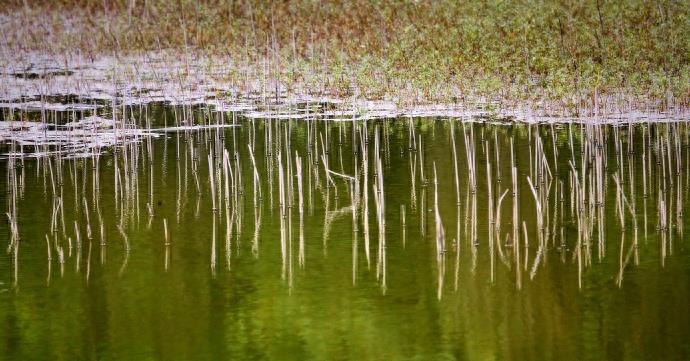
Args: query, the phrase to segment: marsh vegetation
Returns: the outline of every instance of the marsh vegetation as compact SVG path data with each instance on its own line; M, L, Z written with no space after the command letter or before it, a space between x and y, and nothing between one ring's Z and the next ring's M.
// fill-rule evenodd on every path
M0 259L0 359L451 359L688 359L690 262L685 216L690 180L690 129L687 108L690 97L690 5L681 1L489 2L311 2L103 0L51 1L12 1L0 10L0 239L6 240Z
M581 115L592 109L659 111L686 109L690 94L690 43L688 39L690 7L685 1L629 1L483 2L446 1L385 3L361 1L343 3L236 1L136 1L114 0L45 1L12 1L2 11L0 26L4 72L22 80L58 77L92 67L104 67L112 85L123 70L138 72L138 68L168 67L161 73L184 86L197 84L201 73L205 82L226 83L218 92L233 90L245 95L255 92L387 100L402 107L433 103L472 103L479 100L503 100L501 108L525 106ZM141 76L130 80L145 81L152 74Z

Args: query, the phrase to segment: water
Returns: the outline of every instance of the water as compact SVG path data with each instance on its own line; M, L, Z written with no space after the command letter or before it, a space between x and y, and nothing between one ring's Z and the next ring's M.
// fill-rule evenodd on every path
M682 213L687 202L689 129L683 124L619 126L472 124L455 120L426 118L360 122L249 120L237 116L234 128L189 130L138 139L117 151L84 158L17 158L0 160L3 206L16 217L20 240L12 241L11 221L0 222L0 233L10 247L0 257L0 359L296 359L542 360L559 359L688 359L690 355L690 255L684 233L689 227ZM378 134L381 161L385 227L379 227L375 194ZM147 113L152 127L169 126L177 108L151 106ZM511 189L511 139L518 184L516 198L509 190L501 202L500 229L496 229L495 210L502 192ZM302 161L303 215L300 219L295 151ZM535 182L543 211L543 231L539 231L536 204L526 177ZM438 211L444 236L437 238L434 162L438 173ZM475 154L476 192L472 192L467 153ZM249 146L254 149L261 197L255 188ZM226 204L222 149L228 149L228 190ZM367 203L365 208L362 148L367 150ZM576 178L585 184L583 208L578 209ZM186 110L198 119L220 117L200 109ZM452 131L457 153L459 197L456 192ZM286 176L284 209L280 197L281 165ZM211 192L208 155L213 157L215 192ZM324 158L333 174L331 187L324 166ZM357 184L335 173L358 178ZM164 219L168 225L169 240L166 245ZM487 146L491 179L487 177ZM519 221L514 229L513 209ZM5 143L2 154L12 149Z

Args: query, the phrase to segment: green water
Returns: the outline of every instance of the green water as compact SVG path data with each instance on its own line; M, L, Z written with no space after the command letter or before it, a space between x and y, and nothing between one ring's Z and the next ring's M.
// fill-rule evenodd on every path
M240 127L173 134L129 147L127 155L138 154L137 179L131 181L131 192L116 202L115 164L125 179L123 153L102 155L95 172L93 159L51 161L54 174L61 167L63 181L55 186L65 205L54 232L50 231L54 199L47 160L17 159L19 242L18 251L0 253L0 359L184 360L252 359L289 360L652 360L690 359L690 252L684 232L690 223L672 211L687 203L687 128L671 124L620 130L624 149L632 138L634 153L615 154L613 127L604 127L607 166L601 230L595 227L589 262L577 260L577 212L572 207L569 160L574 156L579 167L583 140L580 126L472 125L476 144L477 192L470 193L463 123L443 119L414 119L417 150L410 150L410 120L368 121L369 186L368 243L361 206L353 223L351 196L343 177L333 176L334 187L329 187L321 159L317 164L313 139L318 138L319 159L323 140L327 139L329 168L335 172L362 177L361 147L351 122L251 121L239 117ZM548 199L551 235L544 250L539 250L534 200L527 182L538 133L555 180ZM223 195L219 197L219 211L213 213L207 156L214 149L237 150L241 181L236 203L233 198L227 218ZM662 181L657 147L647 146L645 158L653 157L647 180L650 194L644 198L642 154L650 129L652 142L670 129L679 131L681 172L663 195L657 192ZM286 170L289 151L295 173L295 151L303 158L304 224L300 226L296 178L292 178L295 194L281 221L277 151ZM511 137L513 141L520 194L507 194L503 202L499 238L490 246L485 141L489 146L494 201L511 185ZM379 127L385 198L385 241L379 233L374 205L374 137ZM617 213L614 173L621 158L625 192L637 215L637 230L629 213L622 228ZM438 172L439 211L445 234L446 251L437 256L433 174L434 161ZM512 202L517 202L520 224L524 220L530 246L512 246ZM251 158L246 145L254 143L262 197L254 206ZM8 160L0 161L3 207L11 203ZM670 230L659 230L658 198L670 199ZM461 204L456 201L451 130L455 132ZM10 240L9 222L0 222L0 237ZM165 241L163 219L168 220L169 246ZM83 247L76 248L75 220ZM52 260L48 260L46 234L50 236ZM101 183L97 193L93 186L96 171ZM636 232L639 241L633 256L631 246ZM66 252L60 265L57 244ZM153 216L146 210L152 193ZM93 238L87 236L87 214ZM103 241L99 227L99 210L103 226ZM476 222L476 240L470 235ZM233 225L228 238L228 218ZM193 168L197 168L198 192Z

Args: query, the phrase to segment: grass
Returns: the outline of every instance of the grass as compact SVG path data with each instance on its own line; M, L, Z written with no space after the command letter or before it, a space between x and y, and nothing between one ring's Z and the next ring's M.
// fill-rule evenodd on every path
M129 55L164 50L183 54L188 59L208 58L234 64L227 72L228 78L239 78L250 68L255 74L267 68L273 79L291 88L315 93L326 92L342 96L359 95L370 99L393 98L407 102L456 102L479 97L498 98L517 101L551 101L568 108L586 107L595 104L598 98L608 96L633 104L654 102L659 108L688 107L690 94L690 3L681 1L561 1L545 2L511 1L458 2L454 1L402 2L356 1L334 4L303 0L287 2L241 1L193 1L133 0L15 1L2 10L0 25L4 55L33 51L69 56L75 54L96 58L103 55Z

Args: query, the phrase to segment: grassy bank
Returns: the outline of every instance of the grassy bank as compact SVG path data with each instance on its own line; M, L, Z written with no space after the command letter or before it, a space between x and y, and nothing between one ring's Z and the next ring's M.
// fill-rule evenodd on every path
M264 72L289 87L347 95L354 93L373 99L389 97L415 102L453 101L474 96L498 97L518 101L549 101L574 108L591 106L602 96L616 97L628 103L655 101L658 107L686 107L690 93L690 3L682 1L564 1L544 2L510 1L462 2L451 1L405 2L354 1L336 5L304 0L271 3L260 1L127 0L35 1L17 1L2 10L0 25L5 61L12 55L29 51L47 52L61 56L73 54L94 58L104 55L130 55L162 50L175 51L192 61L202 55L231 61L238 66L228 71L227 77L242 77L245 72Z

